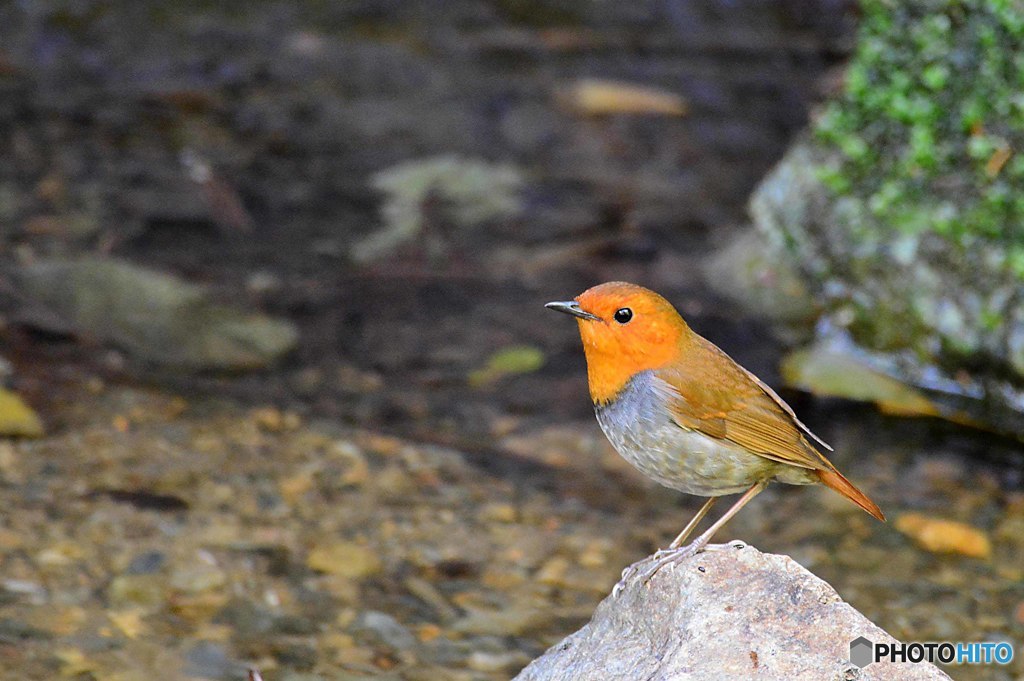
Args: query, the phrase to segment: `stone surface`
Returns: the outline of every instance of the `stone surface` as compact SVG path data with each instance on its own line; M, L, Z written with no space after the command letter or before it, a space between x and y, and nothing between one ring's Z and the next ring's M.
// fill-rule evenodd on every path
M550 679L630 680L639 679L716 679L745 678L793 680L902 680L949 679L939 668L926 664L874 663L860 670L849 662L849 643L862 635L875 643L895 641L839 597L833 588L788 557L761 553L750 546L703 553L674 567L663 568L645 587L633 579L618 596L610 596L601 603L590 622L529 665L516 677L517 681L540 681Z
M791 324L800 317L787 307L804 299L792 295L788 277L772 277L773 272L797 272L810 297L806 311L818 314L817 333L828 340L848 336L870 356L872 367L913 385L929 389L953 411L967 410L970 420L1017 438L1024 430L1024 319L1024 235L1022 231L1024 160L1013 153L1024 141L1024 116L1009 113L1021 97L1022 64L1007 59L1024 43L1024 28L1017 14L980 0L948 2L918 1L904 3L866 2L856 50L841 87L815 118L810 135L798 141L755 191L750 202L751 219L763 239L761 251L755 246L727 271L744 281L731 283L720 274L710 279L754 310Z
M195 370L256 368L264 366L292 349L297 341L298 332L291 322L256 313L250 313L215 303L204 288L161 272L140 267L115 259L89 256L76 259L41 260L23 267L17 274L18 285L30 303L40 309L32 311L32 324L50 331L84 334L110 343L147 362Z

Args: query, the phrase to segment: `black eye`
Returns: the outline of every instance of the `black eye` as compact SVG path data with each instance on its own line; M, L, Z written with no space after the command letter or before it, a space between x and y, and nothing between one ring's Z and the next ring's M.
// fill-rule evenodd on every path
M633 313L631 309L627 307L628 308L620 308L615 312L614 317L615 321L621 324L625 324L629 322L633 317Z

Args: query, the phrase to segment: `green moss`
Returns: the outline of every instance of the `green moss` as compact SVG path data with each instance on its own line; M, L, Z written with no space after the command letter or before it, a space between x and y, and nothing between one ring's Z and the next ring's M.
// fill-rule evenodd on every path
M927 0L911 3L895 0L864 0L862 25L856 53L848 69L844 94L830 104L816 125L816 136L825 146L839 150L841 162L820 170L819 177L833 194L862 202L881 238L897 233L934 233L968 247L977 247L980 242L994 242L1007 246L1024 242L1024 3L1012 0ZM1020 277L1019 256L1010 256L1011 268Z

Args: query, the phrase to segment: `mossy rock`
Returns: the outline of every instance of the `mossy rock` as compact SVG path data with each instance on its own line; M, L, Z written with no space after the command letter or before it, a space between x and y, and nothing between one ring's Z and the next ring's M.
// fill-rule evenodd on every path
M817 328L849 333L860 347L877 354L907 382L977 399L976 416L1001 431L1024 432L1024 152L1024 4L993 0L866 0L855 54L847 70L845 90L823 108L807 138L800 140L754 193L750 213L774 256L797 270L823 312Z

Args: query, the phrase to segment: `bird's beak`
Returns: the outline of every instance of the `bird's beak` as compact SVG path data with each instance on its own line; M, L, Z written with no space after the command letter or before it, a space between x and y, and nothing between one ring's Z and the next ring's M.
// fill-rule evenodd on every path
M568 301L558 301L550 302L545 305L546 308L572 315L581 319L596 321L602 321L601 318L582 309L577 301L572 300Z

